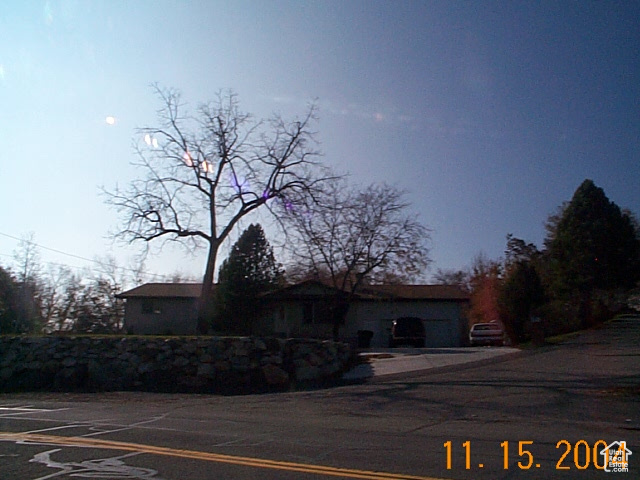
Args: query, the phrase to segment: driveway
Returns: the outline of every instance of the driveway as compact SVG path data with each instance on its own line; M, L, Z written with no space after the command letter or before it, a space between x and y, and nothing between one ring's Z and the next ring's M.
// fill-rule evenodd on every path
M462 347L458 348L409 348L377 349L358 354L362 363L343 375L343 380L348 381L364 380L368 378L410 372L429 370L437 368L476 363L510 355L515 355L521 352L519 349L507 347Z

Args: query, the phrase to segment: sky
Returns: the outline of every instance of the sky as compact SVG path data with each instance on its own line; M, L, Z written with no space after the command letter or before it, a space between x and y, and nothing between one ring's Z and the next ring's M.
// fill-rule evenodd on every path
M148 1L8 0L0 3L0 265L10 266L20 238L33 232L44 265L96 266L86 259L111 255L123 266L130 266L140 247L116 242L109 237L119 224L118 213L106 205L99 187L124 187L140 173L132 165L137 128L157 125L156 111L160 106L149 85L177 88L192 107L212 99L220 89L234 89L242 108L260 118L279 111L285 118L303 114L312 100L319 106L317 137L324 162L360 184L386 182L406 190L412 213L431 229L431 266L425 277L440 269L464 269L480 252L493 259L503 255L507 233L542 246L545 222L586 178L592 179L619 206L640 214L640 2L633 1L590 2L448 1ZM163 276L178 272L199 279L204 271L205 249L190 255L169 246L147 257L147 270Z

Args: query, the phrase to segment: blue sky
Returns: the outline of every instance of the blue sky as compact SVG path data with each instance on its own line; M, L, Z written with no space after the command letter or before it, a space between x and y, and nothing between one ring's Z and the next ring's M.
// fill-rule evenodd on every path
M149 84L178 88L192 105L211 99L219 89L234 88L244 109L262 118L275 110L287 116L303 113L308 102L317 98L320 119L316 129L326 164L350 173L354 183L387 182L408 190L413 210L432 231L432 269L464 268L479 251L494 259L502 254L508 232L541 246L546 218L589 177L617 204L640 213L640 2L394 1L242 2L88 1L10 1L0 5L0 231L0 264L8 265L18 241L11 239L33 231L38 244L86 258L112 254L125 266L137 250L106 238L119 220L99 194L99 186L125 185L134 177L132 144L136 127L153 126L158 105ZM149 270L165 275L178 270L199 278L204 268L204 250L192 258L169 247L148 260ZM82 266L89 263L42 249L42 261ZM116 117L115 126L104 122L108 115Z

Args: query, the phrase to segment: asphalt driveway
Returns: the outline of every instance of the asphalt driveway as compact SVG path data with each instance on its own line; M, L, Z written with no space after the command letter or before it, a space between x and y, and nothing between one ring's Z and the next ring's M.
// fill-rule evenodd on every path
M437 368L468 364L485 361L501 357L516 355L522 351L518 349L509 347L461 347L457 348L409 348L377 349L358 354L362 363L343 375L343 380L352 381L363 380L368 378L410 372L429 370Z

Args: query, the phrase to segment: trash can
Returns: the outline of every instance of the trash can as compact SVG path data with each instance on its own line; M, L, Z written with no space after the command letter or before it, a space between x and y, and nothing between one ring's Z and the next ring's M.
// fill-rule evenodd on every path
M541 318L533 316L535 317L531 317L531 338L533 346L543 346L545 342L544 335L544 325Z
M367 330L358 330L357 334L358 336L358 348L370 348L371 342L371 340L374 334L373 331Z

